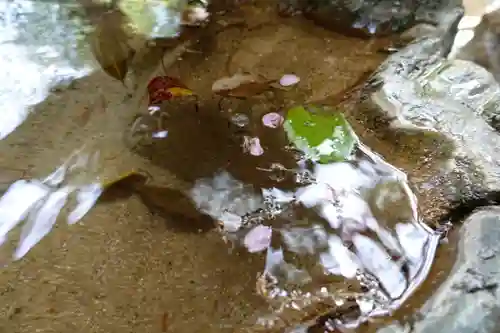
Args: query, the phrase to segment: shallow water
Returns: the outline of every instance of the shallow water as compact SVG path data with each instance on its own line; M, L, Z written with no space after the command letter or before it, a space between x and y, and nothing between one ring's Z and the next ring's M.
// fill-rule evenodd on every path
M377 51L390 41L386 39L367 42L324 30L301 18L279 18L271 6L249 5L217 19L222 27L224 22L246 22L246 26L231 27L217 34L210 31L179 60L169 50L164 58L169 75L177 77L198 95L198 110L191 99L165 106L167 137L137 142L130 132L139 113L148 127L159 125L148 121L144 90L148 80L164 71L158 62L149 62L147 53L125 81L126 87L98 70L73 82L69 89L45 90L49 95L30 102L36 104L27 120L1 142L0 164L6 168L0 183L10 187L0 201L1 216L20 214L7 220L13 224L22 217L23 208L30 212L23 230L14 230L4 247L2 260L8 265L0 272L1 300L4 305L0 328L10 332L46 331L119 332L228 332L265 329L273 332L315 324L317 319L328 327L342 330L360 325L359 332L369 332L385 322L387 313L410 321L419 305L430 296L452 266L454 258L454 233L448 235L449 245L437 247L441 235L431 230L444 202L432 187L434 166L424 162L426 153L411 149L411 140L396 146L390 136L366 130L361 117L344 105L347 116L362 143L350 161L328 165L310 165L290 150L282 128L269 129L260 120L267 112L279 112L296 103L319 100L340 92L377 67L385 56ZM244 100L223 100L210 92L214 80L244 70L273 79L293 73L302 79L296 87ZM134 170L147 173L147 183L119 183L96 202L103 189L101 185L110 183ZM258 137L265 153L253 157L244 147L245 138ZM10 230L4 221L0 234ZM12 253L23 260L11 262ZM27 193L35 197L30 206ZM158 127L145 133L159 133ZM21 195L7 202L12 194ZM21 120L2 133L12 130ZM12 208L22 202L20 210Z

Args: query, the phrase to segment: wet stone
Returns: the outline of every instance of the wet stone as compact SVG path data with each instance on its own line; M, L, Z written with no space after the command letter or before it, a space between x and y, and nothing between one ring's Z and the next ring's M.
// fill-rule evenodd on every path
M494 258L496 256L496 252L492 249L488 248L483 248L485 249L481 249L478 254L479 258L483 259L481 260L486 260Z
M280 10L289 14L303 13L305 17L326 28L357 37L384 36L402 32L420 23L428 23L439 26L441 14L447 10L461 8L461 1L449 0L440 0L416 1L412 0L400 1L372 0L363 1L349 0L280 0Z
M398 132L414 150L431 151L441 159L443 164L448 164L450 172L440 180L443 192L450 200L465 200L478 197L478 193L500 190L500 136L492 125L499 111L496 105L500 105L498 86L489 72L469 61L447 59L458 18L450 14L445 21L449 23L449 29L431 35L391 56L381 65L374 78L378 84L367 88L359 106L364 116L371 119L372 123L379 128L385 123L390 131ZM489 204L485 199L482 205Z
M477 211L466 220L462 230L459 248L459 256L451 276L439 289L433 298L425 304L422 310L423 318L415 324L413 332L431 333L436 332L450 333L475 332L491 333L496 332L497 324L500 320L500 300L498 288L500 281L500 258L496 256L488 256L486 261L482 254L484 249L488 249L490 254L500 250L500 244L498 240L500 236L500 207L496 206ZM394 324L378 331L378 333L399 333L406 332L405 327Z
M481 20L476 26L464 27L464 33L473 32L473 38L465 45L459 48L454 56L459 59L472 61L485 68L493 74L497 81L500 79L500 64L498 61L500 53L499 43L500 39L499 29L500 27L500 10L495 10L484 15Z
M499 260L496 254L500 249L500 207L490 207L498 203L500 186L500 137L496 123L500 103L497 83L490 72L470 61L448 58L459 17L451 14L444 19L449 28L438 31L390 56L380 67L372 80L373 84L366 85L357 109L371 126L397 134L401 144L424 156L424 151L432 151L448 169L433 186L449 201L459 202L456 216L461 223L466 218L461 234L458 259L450 276L439 289L433 298L422 307L423 318L415 323L412 332L433 333L494 332L500 319L500 296L498 290L500 279ZM378 331L378 333L408 332L407 326L395 324ZM479 206L487 206L482 211L476 211Z
M464 291L470 293L474 293L481 290L494 290L498 286L496 282L491 280L491 278L482 274L474 269L468 269L465 274L463 279L452 286L453 288Z

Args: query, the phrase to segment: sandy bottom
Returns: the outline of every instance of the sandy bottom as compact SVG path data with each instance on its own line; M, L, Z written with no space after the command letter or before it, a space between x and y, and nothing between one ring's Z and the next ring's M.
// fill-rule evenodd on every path
M267 305L255 294L256 275L264 268L264 255L230 252L218 233L183 232L169 226L164 218L150 213L136 197L124 200L98 204L78 225L68 226L63 221L22 260L11 264L0 271L0 332L104 332L108 333L145 332L234 332L251 326ZM355 82L367 71L375 69L384 58L377 50L384 41L374 42L352 39L321 29L299 18L279 19L270 8L248 6L233 14L248 23L246 29L230 28L205 40L168 69L170 75L177 76L204 99L209 99L212 81L242 70L276 79L286 73L293 73L302 78L295 99L316 100L340 92ZM145 112L144 88L150 78L161 73L161 66L156 62L136 69L127 82L128 86L138 85L130 97L131 88L125 89L122 84L99 72L76 82L70 88L55 92L35 110L32 116L11 135L0 143L0 165L25 171L27 177L43 177L50 173L73 152L84 144L88 152L99 152L101 180L112 179L133 169L147 169L160 186L182 187L187 183L165 168L129 151L123 142L123 135L137 113ZM90 120L82 125L84 110L100 103L103 95L107 101L107 111L93 111Z

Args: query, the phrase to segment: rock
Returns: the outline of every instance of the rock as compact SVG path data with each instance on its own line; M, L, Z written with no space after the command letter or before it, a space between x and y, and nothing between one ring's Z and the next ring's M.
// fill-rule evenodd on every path
M441 14L450 10L461 10L462 6L461 1L452 0L436 1L438 0L416 1L412 0L400 1L372 0L363 1L355 0L282 0L280 4L281 8L289 12L301 11L305 16L322 26L342 33L361 37L378 36L383 36L404 31L419 23L425 22L438 26L441 21Z
M442 285L434 297L421 310L424 319L417 319L411 332L435 333L495 332L495 328L500 320L500 296L497 290L500 282L499 258L500 243L500 206L490 207L500 202L500 129L496 120L500 116L498 85L494 77L488 70L469 60L447 58L452 47L460 16L449 14L435 32L411 44L388 58L373 75L364 88L354 112L359 117L365 119L368 126L394 134L400 144L417 155L432 152L440 167L446 169L432 185L439 190L447 201L460 203L444 218L459 221L467 219L461 231L460 252L458 260L449 279ZM408 327L393 324L378 331L378 333L399 333L408 332ZM476 211L479 206L491 206L480 211Z
M498 287L500 280L500 256L496 255L500 250L500 206L486 208L476 212L467 219L461 231L458 260L449 278L439 289L436 294L422 309L423 319L415 323L413 332L418 333L471 333L475 332L488 333L497 332L497 324L500 320L500 294ZM396 324L378 331L378 333L400 333L407 332ZM483 254L486 248L490 254L485 257Z
M500 9L486 14L480 19L480 23L475 26L472 25L478 22L471 22L467 27L467 24L463 24L465 33L473 33L473 38L469 41L456 52L455 56L457 59L468 60L472 61L490 70L497 80L500 80L500 48L498 47L500 39Z
M497 193L500 189L500 137L495 120L500 114L499 108L500 100L499 87L491 74L483 68L469 61L446 59L452 46L459 18L456 14L451 14L443 21L442 28L432 34L410 45L388 58L375 73L366 87L356 112L362 114L372 126L378 129L385 126L387 130L397 134L401 144L406 145L422 156L431 152L440 159L441 167L447 170L433 186L441 189L446 200L464 202L472 199L475 203L460 211L458 215L462 218L478 206L490 204L499 198L496 194L490 201L485 193Z

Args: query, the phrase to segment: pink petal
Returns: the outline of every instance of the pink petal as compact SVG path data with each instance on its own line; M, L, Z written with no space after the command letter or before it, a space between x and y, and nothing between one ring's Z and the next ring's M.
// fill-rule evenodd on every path
M284 119L283 118L280 114L274 112L270 112L272 113L265 114L262 119L264 126L272 128L276 128L282 125Z
M262 147L260 143L260 139L257 137L249 138L251 137L245 137L244 140L243 146L244 150L254 156L259 156L263 154L264 153L264 149Z
M286 87L294 85L300 82L300 78L298 76L291 74L287 74L283 75L279 82L282 86Z
M247 233L244 239L244 244L247 248L249 252L253 253L262 251L268 248L271 242L272 230L270 227L260 225L255 227Z

